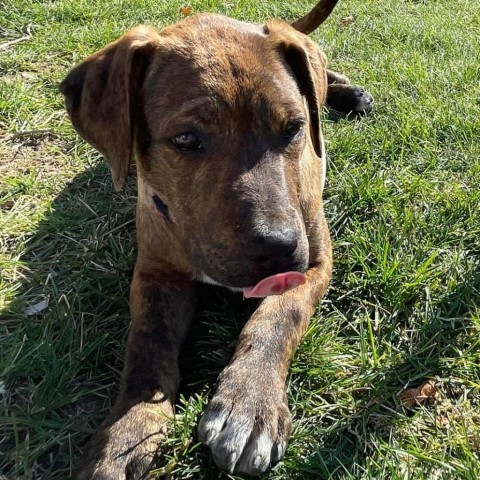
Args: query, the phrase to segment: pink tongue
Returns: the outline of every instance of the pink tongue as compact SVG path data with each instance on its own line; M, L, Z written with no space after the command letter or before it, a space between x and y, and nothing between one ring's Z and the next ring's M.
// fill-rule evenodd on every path
M270 276L262 280L256 285L252 287L247 287L243 289L244 298L250 298L254 297L261 298L272 295L279 295L289 290L305 283L306 279L305 275L299 272L294 271L277 274Z

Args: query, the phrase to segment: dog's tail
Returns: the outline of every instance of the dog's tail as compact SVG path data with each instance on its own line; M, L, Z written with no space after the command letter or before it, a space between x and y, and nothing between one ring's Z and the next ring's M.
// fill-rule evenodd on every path
M294 28L300 32L308 35L308 34L312 32L320 25L325 21L330 14L334 8L338 1L339 0L321 0L310 12L303 17L291 23Z

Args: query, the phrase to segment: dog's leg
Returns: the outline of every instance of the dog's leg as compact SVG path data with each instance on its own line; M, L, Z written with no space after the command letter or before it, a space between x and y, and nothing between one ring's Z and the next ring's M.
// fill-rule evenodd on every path
M363 89L363 87L349 84L348 78L338 73L331 70L327 70L327 82L328 80L327 96L326 100L329 107L341 112L348 113L352 112L355 113L368 112L373 107L373 98L371 94Z
M87 456L83 460L76 478L84 480L119 480L144 478L155 457L158 445L173 414L172 402L176 394L179 382L178 353L188 329L194 311L195 297L192 283L182 276L162 273L140 269L137 264L131 289L131 304L132 322L127 347L127 355L118 399L110 415L90 442Z
M211 447L214 460L220 467L230 471L234 470L252 475L258 475L283 456L291 430L291 420L286 398L285 385L289 364L319 300L323 295L330 279L332 264L330 244L326 226L323 219L322 224L322 252L316 264L307 271L307 283L281 295L268 297L264 299L241 333L233 359L219 377L218 389L200 422L198 430L200 440Z
M328 86L335 84L340 84L345 85L350 83L349 78L337 72L327 69L327 82Z

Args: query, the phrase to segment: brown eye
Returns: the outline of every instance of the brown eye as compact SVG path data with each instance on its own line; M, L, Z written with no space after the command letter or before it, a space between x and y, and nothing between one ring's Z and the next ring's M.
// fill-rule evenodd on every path
M175 136L171 138L171 141L175 147L181 150L186 151L191 151L198 150L202 148L202 144L198 137L194 133L190 132L186 132Z
M296 136L300 131L302 129L303 123L301 120L293 120L287 122L284 128L284 136L287 138Z

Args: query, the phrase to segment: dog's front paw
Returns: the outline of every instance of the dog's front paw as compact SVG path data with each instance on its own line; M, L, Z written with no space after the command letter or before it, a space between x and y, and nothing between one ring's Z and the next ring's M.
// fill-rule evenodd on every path
M254 371L247 372L251 379L245 380L245 373L239 374L229 366L222 374L219 387L201 420L198 428L199 440L209 446L216 464L223 469L253 475L258 475L265 471L270 465L277 462L283 457L291 430L291 419L283 386L278 382L267 382L252 378Z
M159 444L165 433L170 411L167 415L154 404L149 407L147 403L140 403L131 408L122 416L114 421L107 421L90 442L88 452L79 467L74 478L78 480L137 480L145 478L151 468L156 458Z

